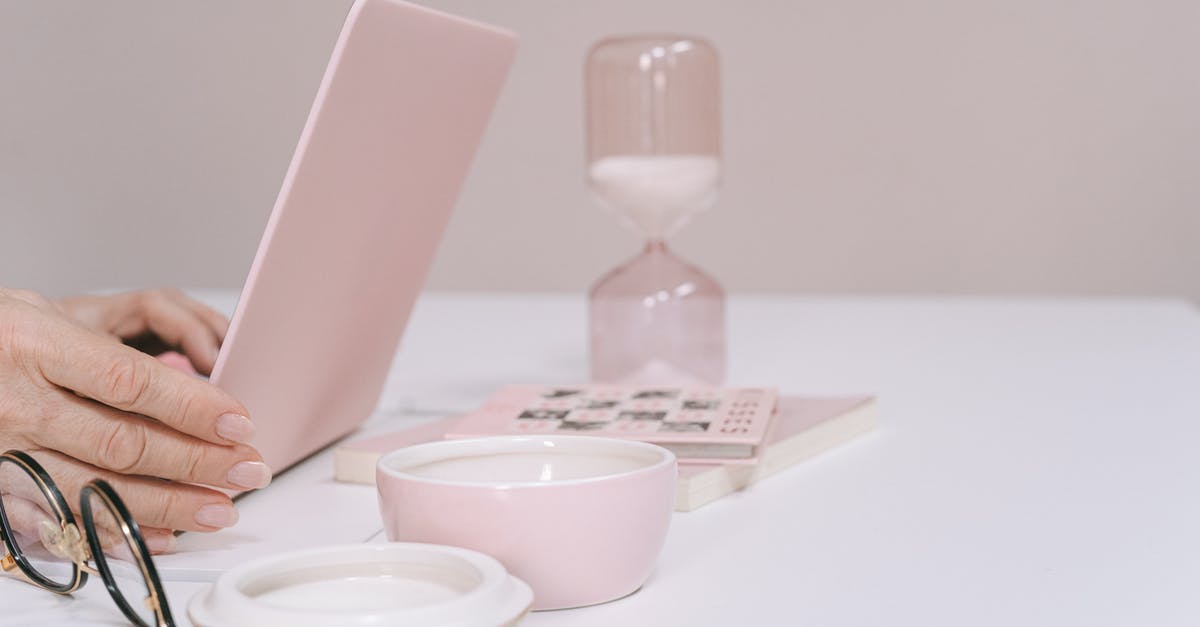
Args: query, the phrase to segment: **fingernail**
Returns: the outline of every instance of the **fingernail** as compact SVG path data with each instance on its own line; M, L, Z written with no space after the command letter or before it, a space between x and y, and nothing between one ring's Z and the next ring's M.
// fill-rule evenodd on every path
M143 538L147 548L152 554L161 554L171 552L175 549L176 539L174 533L143 533ZM197 521L199 522L199 515L197 515Z
M222 528L234 525L238 519L238 514L232 505L214 504L201 507L195 514L195 521L199 524L205 526Z
M233 413L227 413L222 415L217 419L216 426L216 431L219 436L232 442L239 443L249 443L253 438L256 432L254 424L245 416Z
M271 472L263 462L240 462L232 467L227 476L227 480L234 485L250 489L262 488L269 484L271 479Z

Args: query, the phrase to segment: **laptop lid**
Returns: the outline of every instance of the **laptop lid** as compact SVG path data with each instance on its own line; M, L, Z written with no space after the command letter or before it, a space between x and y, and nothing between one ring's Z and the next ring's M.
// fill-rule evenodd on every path
M395 0L357 0L351 9L331 57L249 273L210 380L245 404L258 430L254 444L273 471L281 471L360 425L374 411L394 354L515 53L516 40L512 33Z

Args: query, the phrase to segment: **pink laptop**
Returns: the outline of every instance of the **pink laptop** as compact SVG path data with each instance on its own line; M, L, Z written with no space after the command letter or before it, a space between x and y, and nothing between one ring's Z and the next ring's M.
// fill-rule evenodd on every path
M254 443L274 471L281 471L359 426L375 409L390 364L515 53L516 40L512 33L395 0L357 0L351 9L329 63L248 276L211 379L246 405L259 431Z

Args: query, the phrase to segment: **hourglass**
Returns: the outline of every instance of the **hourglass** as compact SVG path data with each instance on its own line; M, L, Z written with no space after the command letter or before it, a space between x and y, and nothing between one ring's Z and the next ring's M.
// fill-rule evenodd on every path
M589 306L592 379L596 381L648 385L687 385L720 384L725 370L724 291L714 279L669 251L665 241L693 215L714 203L721 172L718 57L714 48L703 39L681 36L638 36L602 40L591 48L586 63L587 177L594 199L647 240L641 253L603 276L591 289Z

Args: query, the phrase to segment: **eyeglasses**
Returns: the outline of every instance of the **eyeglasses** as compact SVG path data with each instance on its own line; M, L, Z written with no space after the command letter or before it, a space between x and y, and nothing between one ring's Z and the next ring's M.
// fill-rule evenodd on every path
M129 620L140 627L175 627L163 588L138 526L112 487L100 478L88 482L80 491L80 510L85 540L63 495L42 466L29 455L19 450L10 450L0 456L0 535L6 552L0 562L3 571L16 571L31 583L60 594L69 594L85 585L89 573L101 577L114 601ZM110 562L105 553L120 558Z

